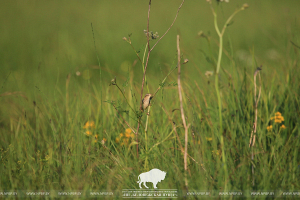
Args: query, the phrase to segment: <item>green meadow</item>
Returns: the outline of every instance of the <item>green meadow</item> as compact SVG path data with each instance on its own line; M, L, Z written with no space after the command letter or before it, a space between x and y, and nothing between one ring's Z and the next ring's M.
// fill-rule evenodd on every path
M150 50L154 45L148 60L147 24L149 1L130 0L126 1L21 1L0 1L0 156L0 198L36 198L31 192L51 191L45 198L90 198L121 199L126 189L140 190L138 182L140 174L156 168L166 172L165 179L157 184L158 189L177 189L177 198L201 199L210 197L218 199L243 197L248 199L299 198L300 186L300 74L299 68L300 54L300 1L261 1L249 0L222 2L201 0L185 1L180 9L174 24L170 28L182 0L152 1L149 22L149 32L160 36L149 39ZM154 95L149 106L144 112L140 112L141 98L148 93ZM180 85L178 85L178 59L177 34L180 38ZM221 42L215 28L214 11L219 29L226 28ZM246 8L239 12L226 24L227 19L239 8ZM141 93L145 65L147 65L146 80ZM67 195L60 192L80 192L82 195ZM153 191L153 183L147 182L149 190ZM14 196L5 192L18 192ZM249 7L243 7L247 3Z

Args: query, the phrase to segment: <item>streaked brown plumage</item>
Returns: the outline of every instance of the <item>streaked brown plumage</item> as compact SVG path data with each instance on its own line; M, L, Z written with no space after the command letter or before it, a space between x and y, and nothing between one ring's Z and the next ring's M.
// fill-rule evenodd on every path
M141 108L143 112L150 104L150 100L153 98L152 94L146 94L142 101L142 108Z

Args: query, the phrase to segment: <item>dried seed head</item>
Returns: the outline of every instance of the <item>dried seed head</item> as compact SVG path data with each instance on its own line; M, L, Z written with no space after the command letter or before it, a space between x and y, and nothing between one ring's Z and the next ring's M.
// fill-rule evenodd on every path
M206 77L208 78L213 75L214 72L212 71L206 71L205 74Z
M198 32L197 35L201 37L203 35L203 31L202 30Z
M116 85L116 76L113 80L112 78L110 85Z
M188 63L189 60L188 59L184 59L183 65L184 64Z
M246 2L244 5L243 3L242 10L243 10L249 7L249 6Z
M153 33L151 30L149 33L148 31L149 36L149 40L150 39L154 40L158 38L159 36L158 32ZM147 30L144 30L145 35L147 36Z
M229 0L217 0L217 2L224 2L229 3Z

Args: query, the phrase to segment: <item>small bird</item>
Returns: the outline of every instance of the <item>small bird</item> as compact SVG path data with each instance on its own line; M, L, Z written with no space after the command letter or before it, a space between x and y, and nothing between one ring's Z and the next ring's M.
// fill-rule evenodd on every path
M142 101L142 105L141 110L143 111L150 105L150 101L153 97L152 94L146 94Z

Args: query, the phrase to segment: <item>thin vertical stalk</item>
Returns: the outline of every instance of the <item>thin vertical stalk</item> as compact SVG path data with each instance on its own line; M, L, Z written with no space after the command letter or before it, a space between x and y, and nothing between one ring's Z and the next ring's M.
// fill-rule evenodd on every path
M177 11L175 18L173 21L173 22L161 38L154 44L152 48L150 48L149 27L150 14L151 4L151 0L149 0L148 12L147 23L147 42L148 52L144 69L144 71L142 83L141 89L140 108L142 111L142 106L143 92L145 80L146 74L147 69L150 55L151 52L160 40L166 35L173 25L176 20L178 14L180 9L182 6L185 0L183 0ZM138 141L138 134L140 126L141 120L140 118L137 126L136 137L137 147L136 145L137 160L139 156L138 154L139 150Z
M142 111L142 105L143 91L145 80L146 72L150 55L151 52L149 40L149 24L150 14L151 4L151 0L149 0L148 14L147 23L147 41L148 51L145 67L144 69L144 73L143 77L141 91L140 108ZM136 146L137 160L139 157L139 151L138 136L138 132L140 127L140 123L141 119L139 119L139 120L136 133L136 140L137 144Z
M253 124L253 129L250 138L249 146L251 149L251 156L252 162L254 159L254 147L256 138L257 126L258 104L259 98L260 100L261 90L261 83L260 70L263 68L259 67L258 67L255 72L254 75L254 93L255 111L255 120ZM256 76L259 75L259 81L260 83L259 92L257 96L257 91ZM253 163L252 166L252 185L254 186L255 181L254 172L255 174Z
M222 159L225 176L225 180L224 191L228 190L227 189L227 182L228 176L226 160L225 151L224 140L223 136L222 117L222 105L219 88L219 72L221 64L223 44L223 33L225 32L220 33L217 23L217 15L213 10L214 18L214 23L217 34L218 33L220 45L219 46L219 51L217 64L215 80L215 86L218 102L218 106L219 124L219 130L220 140L222 151Z
M227 190L228 175L226 159L225 152L225 147L223 134L222 119L222 105L219 87L219 72L221 67L221 63L223 48L223 36L226 29L231 20L239 11L243 10L248 7L248 4L244 4L241 8L236 10L227 20L224 25L221 32L218 26L217 21L217 14L214 9L212 5L211 6L212 11L214 18L214 26L219 38L219 50L217 63L216 72L215 82L215 86L218 102L219 126L219 130L220 140L222 151L222 159L225 176L224 192L225 191Z
M69 85L71 76L70 72L67 76L66 83L66 124L68 124L70 120L69 109Z
M93 35L94 46L97 59L99 68L100 77L99 81L99 85L102 86L102 73L100 61L96 46L95 37L93 29L93 26L91 22L92 33ZM101 102L100 109L100 113L101 133L102 134L103 134L103 109L102 92L102 87L100 87L100 104ZM102 136L104 135L102 135L100 135Z
M185 144L184 157L184 161L185 179L185 185L186 189L188 188L187 173L187 154L188 136L188 128L186 124L184 112L183 107L182 97L181 88L182 90L180 78L181 73L180 56L180 49L179 44L180 38L179 40L179 35L177 35L177 46L178 62L177 66L178 68L178 88L179 98L180 104L181 116L185 131Z

